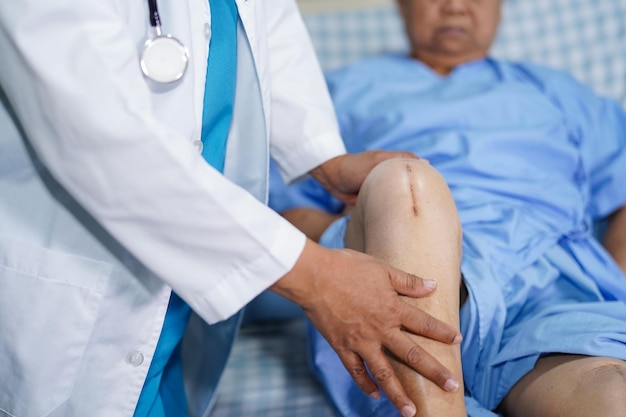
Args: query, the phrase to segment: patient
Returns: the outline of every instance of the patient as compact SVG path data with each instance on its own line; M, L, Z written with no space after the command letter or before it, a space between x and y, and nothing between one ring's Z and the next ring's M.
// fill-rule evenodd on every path
M275 182L271 195L271 205L313 238L330 247L347 247L377 255L406 270L438 281L437 291L428 299L406 300L459 327L464 337L460 351L423 339L422 347L464 378L464 389L448 394L404 366L398 358L389 358L401 374L406 391L416 400L419 416L483 416L538 417L543 416L592 417L626 416L626 113L617 103L599 97L564 73L529 64L498 61L487 56L500 19L500 0L399 0L412 54L372 58L332 73L328 79L346 145L351 153L371 149L409 150L428 161L391 160L379 165L367 178L354 208L345 208L309 179L286 188ZM312 364L342 416L397 416L392 398L375 401L359 390L324 339L311 328ZM602 245L593 235L593 224L608 218Z

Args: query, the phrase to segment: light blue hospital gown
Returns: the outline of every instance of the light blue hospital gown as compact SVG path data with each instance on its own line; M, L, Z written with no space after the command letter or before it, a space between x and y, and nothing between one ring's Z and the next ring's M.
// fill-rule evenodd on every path
M541 354L557 352L626 358L626 277L592 235L593 224L626 203L626 115L618 103L598 97L567 74L536 66L485 59L464 64L447 77L439 76L419 62L403 56L387 56L368 60L329 74L329 84L348 151L355 152L371 149L408 150L428 159L446 178L457 204L464 232L462 269L470 297L461 309L462 357L468 410L470 417L489 416L513 385L534 366ZM331 348L315 329L310 328L312 366L342 416L398 416L389 400L372 401L357 388ZM285 188L274 180L269 203L277 210L304 205L340 212L342 206L311 180ZM322 237L323 245L343 248L344 220L336 221Z

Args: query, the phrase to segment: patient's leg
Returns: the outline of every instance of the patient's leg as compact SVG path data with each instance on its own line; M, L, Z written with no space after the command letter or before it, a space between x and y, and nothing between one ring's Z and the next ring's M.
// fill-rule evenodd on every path
M435 169L426 162L417 160L393 159L380 164L368 176L360 192L358 201L352 213L346 235L346 246L384 259L392 265L425 278L436 279L438 289L429 297L418 299L406 298L406 302L413 304L459 329L461 230L455 205L445 182ZM418 416L451 417L466 416L463 387L452 393L445 392L396 359L390 358L407 392L416 403ZM462 374L459 345L448 345L412 335L422 347L455 373L458 381L462 381Z
M533 370L518 382L504 399L501 410L506 417L551 417L555 416L578 417L626 417L626 365L623 361L614 359L573 355L552 355L540 359Z

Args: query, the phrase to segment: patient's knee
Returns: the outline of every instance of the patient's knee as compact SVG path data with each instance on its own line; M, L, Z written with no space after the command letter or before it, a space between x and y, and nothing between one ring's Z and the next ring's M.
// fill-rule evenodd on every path
M445 181L435 168L423 160L397 158L384 161L373 169L363 184L362 191L379 201L400 208L409 208L409 213L417 217L425 206L435 198L440 201L441 197L451 199L450 193ZM445 208L440 206L440 210Z
M417 250L417 246L427 244L432 249L430 253L438 252L439 257L448 257L452 260L460 259L462 234L460 222L454 201L446 182L436 169L423 160L398 158L384 161L375 167L366 178L359 193L359 197L346 233L346 240L356 249L364 249L364 235L375 237L378 247L394 247L394 254L398 256L397 243L411 241L413 246L405 246L404 251ZM425 253L422 246L419 253Z
M590 358L590 362L580 367L577 377L578 382L576 388L571 393L572 408L584 408L589 411L584 416L626 417L626 363L620 360L605 358Z
M536 417L544 417L559 415L571 417L626 417L626 364L621 360L599 357L556 355L540 359L535 369L514 387L503 404L503 414L508 417L525 417L529 415Z

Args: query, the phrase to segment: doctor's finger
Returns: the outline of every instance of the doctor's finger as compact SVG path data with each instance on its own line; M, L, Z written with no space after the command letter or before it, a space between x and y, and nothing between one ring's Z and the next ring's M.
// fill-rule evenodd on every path
M449 344L457 344L461 343L462 339L461 333L456 329L450 325L432 316L420 309L405 302L401 302L400 312L401 324L404 329L413 334L423 336L438 341Z
M393 289L399 294L411 297L423 297L428 295L435 291L437 285L437 281L430 279L425 279L416 275L397 270L390 273L390 279Z
M380 391L378 387L371 378L368 372L365 364L360 356L353 352L349 351L339 351L338 349L337 353L346 369L358 387L371 398L376 399L380 398Z
M414 341L405 333L401 331L397 331L392 334L385 345L390 355L408 366L421 375L434 383L446 392L455 392L459 388L459 383L454 374Z
M362 355L372 376L380 388L394 405L401 413L403 417L411 417L415 415L416 411L416 407L414 403L407 394L387 357L379 347L371 350L369 354L363 353Z

